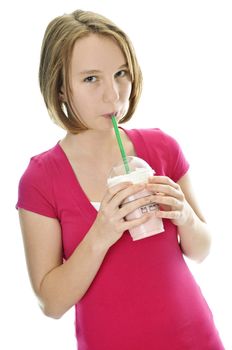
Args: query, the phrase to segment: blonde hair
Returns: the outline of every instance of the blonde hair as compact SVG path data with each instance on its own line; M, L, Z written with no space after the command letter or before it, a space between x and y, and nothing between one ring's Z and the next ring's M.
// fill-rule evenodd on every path
M73 47L76 41L80 38L87 36L92 33L108 36L116 40L126 59L131 77L132 87L129 103L129 107L127 113L120 121L121 124L131 119L136 107L141 94L142 84L142 74L132 45L127 35L112 22L106 18L98 14L87 11L77 10L70 14L65 14L56 18L50 22L45 32L41 50L41 54L39 72L39 77L40 89L50 116L59 125L70 132L75 134L87 129L75 113L72 107L71 98L71 92L69 82L68 75ZM60 97L62 86L65 92L66 102L62 101Z

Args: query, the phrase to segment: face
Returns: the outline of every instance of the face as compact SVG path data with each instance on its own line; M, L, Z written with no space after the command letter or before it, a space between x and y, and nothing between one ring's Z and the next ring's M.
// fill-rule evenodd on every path
M79 119L86 125L88 129L103 130L112 126L110 115L114 113L119 121L127 112L129 105L129 100L132 86L128 67L122 51L114 40L108 37L101 36L94 34L88 36L77 40L74 47L70 65L70 74L69 78L71 90L71 96L73 108Z

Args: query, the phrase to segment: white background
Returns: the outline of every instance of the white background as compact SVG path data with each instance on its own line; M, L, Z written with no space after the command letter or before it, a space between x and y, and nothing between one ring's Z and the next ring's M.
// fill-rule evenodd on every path
M214 314L216 324L227 349L232 349L232 306L231 269L232 263L231 252L232 236L231 221L232 175L231 158L232 142L230 121L232 113L231 101L232 85L232 53L231 49L232 29L232 19L231 1L182 0L150 1L87 1L50 0L44 1L8 1L6 5L1 5L1 67L1 136L0 140L1 162L1 270L0 306L1 330L0 349L61 349L70 350L75 349L74 326L74 310L69 311L61 320L52 320L43 315L32 292L27 274L17 212L14 208L17 198L17 188L19 179L28 163L30 157L51 147L64 135L64 131L55 126L49 119L39 91L37 76L41 41L48 22L55 16L70 12L78 8L95 11L109 17L125 30L134 44L144 76L144 86L143 95L135 117L126 127L159 127L172 135L178 140L191 164L192 176L201 207L212 228L213 244L211 255L201 264L189 263L192 270Z

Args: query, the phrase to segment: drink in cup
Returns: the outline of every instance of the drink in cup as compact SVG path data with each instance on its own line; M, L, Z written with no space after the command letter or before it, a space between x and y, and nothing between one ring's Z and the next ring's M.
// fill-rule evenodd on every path
M154 175L154 170L145 161L140 158L136 157L128 156L127 159L128 168L131 170L127 173L125 169L125 165L122 161L114 166L111 171L107 181L109 188L119 183L129 181L134 184L141 183L146 183L149 177ZM130 230L131 237L134 241L154 235L160 233L164 231L163 223L161 218L158 218L154 215L149 218L145 223L131 229ZM159 209L158 205L154 202L142 206L127 215L125 219L129 221L139 218L144 214L150 212L154 212ZM145 189L128 197L122 204L122 206L127 204L127 203L146 196L150 196L152 193Z

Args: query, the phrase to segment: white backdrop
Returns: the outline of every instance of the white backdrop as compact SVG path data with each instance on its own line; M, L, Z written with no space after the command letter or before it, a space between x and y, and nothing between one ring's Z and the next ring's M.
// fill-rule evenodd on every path
M0 147L1 153L1 224L2 250L0 302L1 333L0 344L1 349L58 349L75 350L74 325L74 310L69 311L61 320L52 320L42 314L31 289L27 274L17 212L14 208L17 198L18 181L28 163L30 157L51 147L65 134L50 121L40 95L37 77L41 42L47 24L53 17L79 8L99 12L113 20L127 32L134 44L144 76L144 86L143 95L135 117L126 127L159 127L174 136L180 143L186 156L191 164L192 176L201 207L212 228L213 238L213 246L211 254L206 261L199 265L189 262L190 267L198 282L214 314L216 324L227 349L232 349L232 327L231 246L232 242L231 217L232 138L229 123L232 113L231 101L232 85L232 51L231 47L232 31L232 12L229 0L204 0L133 1L47 0L46 2L23 0L8 1L6 5L1 5L1 94L2 102Z

